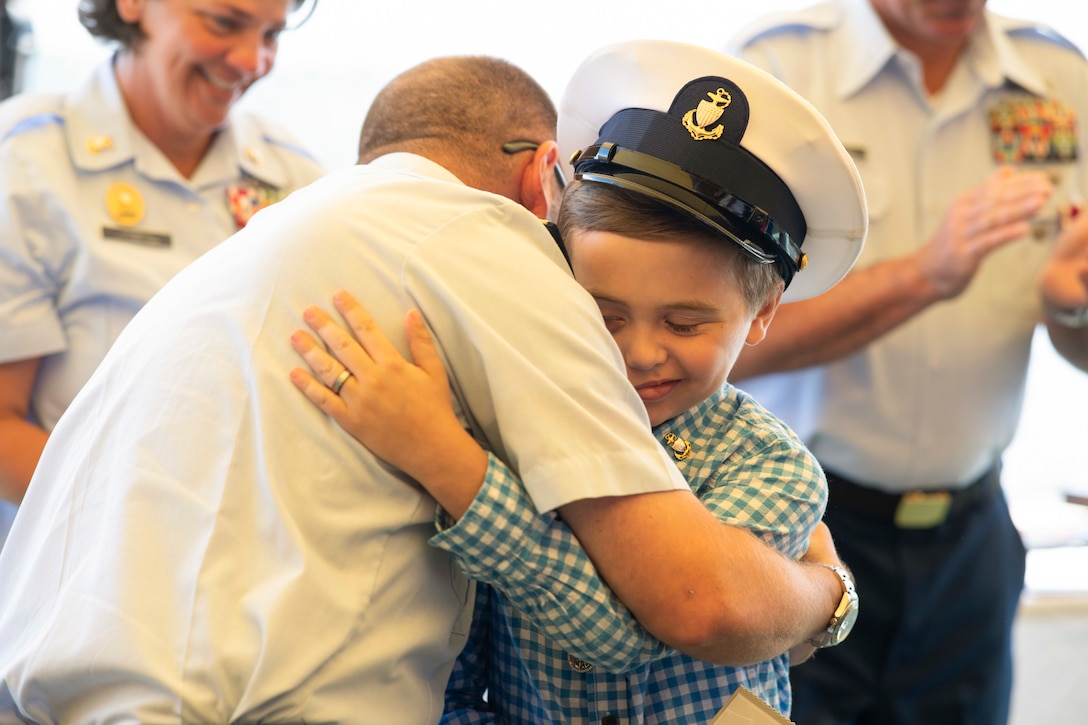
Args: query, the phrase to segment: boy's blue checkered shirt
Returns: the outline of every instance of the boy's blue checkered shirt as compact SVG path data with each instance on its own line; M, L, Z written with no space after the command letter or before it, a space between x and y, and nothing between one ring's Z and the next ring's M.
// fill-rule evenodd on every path
M788 658L784 655L749 667L733 668L714 665L671 651L647 633L605 587L569 529L552 514L540 516L512 474L492 456L487 477L474 504L458 523L442 530L431 542L450 552L470 576L479 580L471 639L456 664L447 691L445 723L501 723L533 725L552 723L599 723L609 714L619 723L708 723L737 685L744 685L785 715L789 712ZM660 439L669 432L691 444L691 456L677 463L701 501L725 523L746 527L791 557L801 556L826 504L826 481L815 459L791 431L746 394L727 384L719 393L654 430ZM440 513L439 528L452 523Z

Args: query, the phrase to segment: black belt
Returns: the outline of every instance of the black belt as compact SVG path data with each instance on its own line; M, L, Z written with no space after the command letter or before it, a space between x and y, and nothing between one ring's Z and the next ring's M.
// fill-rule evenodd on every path
M828 507L844 509L885 519L901 529L923 529L936 527L962 512L990 499L1000 492L1000 467L996 466L965 487L956 489L926 490L911 491L900 494L886 493L871 487L858 484L837 473L825 469L829 488Z

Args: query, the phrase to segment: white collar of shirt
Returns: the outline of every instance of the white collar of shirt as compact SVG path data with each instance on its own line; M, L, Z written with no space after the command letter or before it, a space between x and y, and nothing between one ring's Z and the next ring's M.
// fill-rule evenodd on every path
M844 99L861 90L902 53L908 53L897 45L868 0L846 0L854 6L847 12L838 32L852 41L844 44L844 55L836 85L838 97ZM1007 79L1033 93L1046 95L1046 84L1024 59L1009 39L1008 31L1023 27L1035 27L1035 23L1002 17L987 11L982 22L971 38L963 59L982 83L992 88L1000 87Z
M451 172L439 164L423 156L406 152L393 152L381 156L369 162L367 166L378 169L395 171L422 177L464 185L462 181Z
M282 165L261 157L267 146L258 124L247 123L239 124L233 117L217 135L192 179L184 179L162 153L133 123L120 91L113 69L113 57L99 65L88 81L65 99L64 110L67 139L74 167L84 171L96 172L133 162L140 173L152 179L168 181L195 188L225 184L238 179L240 170L245 174L277 188L287 185L287 171Z

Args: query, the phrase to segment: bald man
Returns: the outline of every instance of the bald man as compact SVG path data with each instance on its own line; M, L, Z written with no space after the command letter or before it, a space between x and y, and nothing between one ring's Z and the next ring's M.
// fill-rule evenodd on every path
M135 318L54 431L0 560L0 579L10 584L0 605L0 710L42 722L181 719L186 722L438 722L446 679L467 632L471 586L445 553L427 543L434 532L435 501L403 474L383 464L307 401L286 379L297 358L287 341L303 308L342 287L355 293L405 353L402 319L411 306L421 309L446 360L458 415L491 452L518 471L540 512L561 508L605 577L652 633L691 652L733 661L773 655L825 629L842 593L838 577L826 568L789 561L742 530L721 525L701 506L654 437L595 302L574 282L560 249L541 221L556 196L555 110L547 95L528 75L500 60L474 57L432 60L397 77L377 98L360 135L360 165L333 174L254 216L246 228L181 273ZM655 645L633 625L629 642L588 636L574 648L587 659L623 659ZM550 586L543 576L513 584L511 597L532 596L531 585ZM589 611L568 591L571 621Z

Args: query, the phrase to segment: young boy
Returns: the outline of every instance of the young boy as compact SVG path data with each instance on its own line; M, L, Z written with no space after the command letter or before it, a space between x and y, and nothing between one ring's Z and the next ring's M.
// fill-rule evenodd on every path
M656 432L704 504L725 523L747 527L789 557L800 557L826 503L826 483L815 459L786 427L726 379L743 345L761 341L784 293L793 300L820 293L838 281L858 256L866 227L863 197L855 169L821 117L782 85L746 64L711 51L674 43L639 41L602 49L577 70L560 107L560 147L582 149L573 160L576 181L566 190L558 221L575 276L597 302ZM785 715L789 712L788 655L729 668L672 652L622 673L605 672L546 639L494 589L481 582L478 586L472 634L449 683L445 722L588 723L707 723L736 687L743 684ZM441 517L436 544L450 551L468 573L486 583L489 567L518 566L517 562L475 562L473 539L509 535L532 538L540 556L555 561L557 586L596 586L592 566L563 522L553 517L540 524L518 514L532 507L503 465L490 456L485 480L420 479L453 517ZM440 449L451 464L465 452L443 443L451 439L405 412L449 404L440 396L422 406L401 380L364 400L361 384L344 404L388 409L383 438L399 441L399 451L383 446L372 429L349 426L350 432L396 466ZM844 606L822 645L842 640L857 612L857 599L844 572ZM377 333L363 327L359 310L351 301L340 306L369 349ZM314 369L331 369L323 352L307 344L305 357ZM416 343L412 347L420 366L435 369L433 352ZM545 409L546 401L525 401L528 415ZM381 371L358 370L339 352L351 372L373 378ZM327 391L301 386L317 403ZM411 334L424 335L417 319Z

